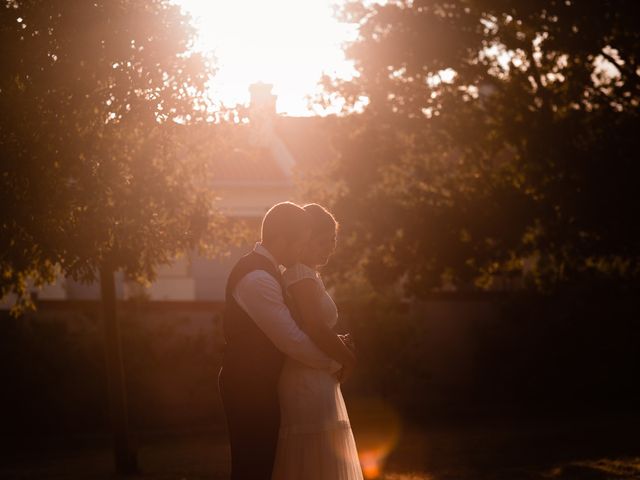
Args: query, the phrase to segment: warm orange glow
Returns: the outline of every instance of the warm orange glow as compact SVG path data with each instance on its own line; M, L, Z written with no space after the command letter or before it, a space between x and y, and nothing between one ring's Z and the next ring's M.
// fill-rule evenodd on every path
M391 406L379 399L358 399L349 402L349 411L356 438L360 461L365 478L370 479L379 478L383 473L385 461L397 444L400 436L401 424L399 416Z
M234 1L173 0L192 15L199 33L196 49L207 52L212 52L217 56L219 70L211 85L211 96L215 99L221 99L228 105L248 102L248 85L259 81L274 84L274 92L278 97L278 112L292 114L308 114L306 96L315 92L322 73L344 77L351 77L353 70L351 64L345 61L340 44L353 36L354 28L338 22L332 15L332 5L336 0L274 0L270 1L256 0Z
M360 461L365 478L370 479L374 479L379 477L382 471L382 464L388 452L377 450L368 450L360 454Z

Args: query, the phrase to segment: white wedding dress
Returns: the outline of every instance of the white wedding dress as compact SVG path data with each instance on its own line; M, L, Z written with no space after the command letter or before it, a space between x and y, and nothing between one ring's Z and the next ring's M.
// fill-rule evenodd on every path
M279 395L281 414L281 421L279 437L272 479L277 480L362 480L363 476L354 439L339 382L328 372L307 367L288 357L283 368L279 383ZM284 276L286 287L304 278L311 278L315 280L321 299L318 306L327 324L333 328L337 322L337 308L316 271L302 264L297 264L285 271Z

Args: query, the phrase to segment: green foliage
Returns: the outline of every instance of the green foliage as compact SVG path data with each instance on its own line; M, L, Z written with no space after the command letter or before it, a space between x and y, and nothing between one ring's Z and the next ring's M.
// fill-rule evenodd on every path
M524 288L551 289L566 282L602 280L620 282L639 278L640 230L634 220L640 216L636 184L640 90L640 36L634 18L635 2L622 0L605 2L485 0L418 0L366 5L351 1L342 12L344 20L360 24L360 36L345 49L360 74L349 81L325 78L323 103L340 96L345 100L345 114L365 98L369 101L362 113L338 117L332 132L339 157L309 186L312 195L330 204L343 224L342 249L334 263L334 272L348 276L360 271L372 285L383 289L402 279L409 294L421 296L445 286L461 289L486 288Z
M29 278L37 285L54 280L56 268L78 280L94 281L102 264L107 263L114 269L123 269L133 278L152 280L156 266L171 261L177 254L198 247L210 251L228 238L221 216L214 210L215 199L211 190L209 165L197 145L213 144L197 140L211 137L211 130L202 124L205 117L203 94L205 83L214 71L210 59L189 52L193 31L186 17L175 4L162 0L140 2L127 0L86 2L78 0L32 1L6 0L0 5L0 107L3 113L0 123L0 202L2 209L0 220L0 297L14 291L19 297L18 307L29 303L26 285Z

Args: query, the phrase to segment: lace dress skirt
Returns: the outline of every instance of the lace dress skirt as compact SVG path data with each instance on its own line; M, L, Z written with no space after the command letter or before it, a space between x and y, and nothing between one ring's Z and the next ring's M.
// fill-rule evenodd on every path
M289 358L285 363L279 382L279 395L281 411L281 424L272 480L362 480L363 476L354 439L339 382L328 372L309 368Z

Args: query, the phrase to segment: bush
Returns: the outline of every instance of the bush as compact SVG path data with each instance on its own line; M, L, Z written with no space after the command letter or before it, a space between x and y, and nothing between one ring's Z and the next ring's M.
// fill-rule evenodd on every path
M10 317L4 311L0 323L0 375L5 392L0 401L6 419L1 426L2 434L64 433L108 431L107 391L102 322L96 310L90 311L41 312L17 319ZM213 336L211 315L192 318L174 313L162 314L137 313L133 311L124 313L121 317L123 348L128 394L130 423L133 429L182 428L222 425L224 420L218 395L217 378L221 357L220 349Z
M359 355L359 369L352 383L345 385L345 394L378 396L385 398L411 419L427 421L503 417L528 417L566 415L602 415L623 411L637 411L640 399L633 380L640 377L640 328L634 319L640 318L638 301L631 295L572 296L487 295L474 296L452 295L435 296L429 301L408 305L372 301L358 305L354 303L342 309L357 342Z

